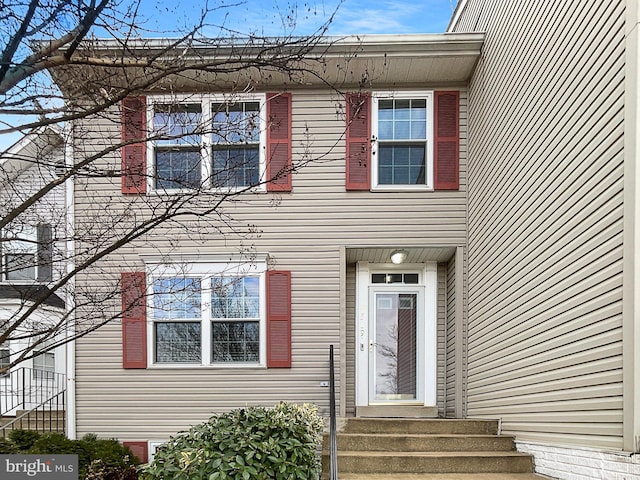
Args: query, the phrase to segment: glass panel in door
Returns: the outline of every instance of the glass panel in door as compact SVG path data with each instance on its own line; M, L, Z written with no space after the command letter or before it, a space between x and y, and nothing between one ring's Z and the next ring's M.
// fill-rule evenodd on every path
M417 293L374 293L375 312L373 330L372 352L373 368L372 377L373 385L373 400L379 402L408 401L416 401L418 397L417 377L418 373L418 345L417 338L418 318L417 313L418 297Z

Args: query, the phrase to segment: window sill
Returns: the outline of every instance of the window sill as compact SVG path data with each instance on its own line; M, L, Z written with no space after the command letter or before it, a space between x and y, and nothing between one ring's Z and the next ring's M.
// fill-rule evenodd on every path
M50 282L39 281L35 279L27 280L5 280L0 280L0 284L4 285L27 286L45 286Z
M210 188L192 189L156 189L151 187L147 187L148 196L177 195L213 194L233 194L248 193L259 194L268 193L266 189L261 187L243 188L227 188L229 189L222 188L214 189Z
M374 186L371 189L372 192L433 192L434 188L430 186L424 185L380 185Z
M154 363L147 366L147 370L226 370L234 369L249 370L263 370L268 368L263 364L212 364L207 365L195 364L162 364Z

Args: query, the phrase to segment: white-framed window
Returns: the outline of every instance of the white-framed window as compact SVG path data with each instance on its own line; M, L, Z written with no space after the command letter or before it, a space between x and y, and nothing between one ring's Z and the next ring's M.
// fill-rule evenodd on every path
M7 368L10 364L10 357L11 353L8 342L3 342L5 343L0 344L0 376L5 376L9 374L9 371L7 370L3 372L2 369Z
M151 294L148 311L150 364L161 366L179 365L232 366L244 365L261 366L265 364L266 346L265 265L219 264L198 264L187 266L153 269L149 274L149 286Z
M148 463L149 463L153 462L157 449L167 441L150 440L152 441L148 441Z
M163 104L153 104L153 128L154 134L162 136L153 143L154 155L154 188L164 190L200 187L202 180L202 134L197 132L202 131L202 104Z
M31 226L22 224L24 225L12 225L3 231L2 258L2 271L4 280L12 282L33 282L37 277L37 252L38 248L37 237L37 229Z
M434 96L432 91L421 92L372 92L372 184L374 189L401 190L432 190L434 185L433 148L433 100Z
M148 108L149 128L154 138L148 150L149 177L152 183L151 190L175 190L201 188L233 190L249 187L263 189L258 184L265 175L266 137L266 96L262 94L244 94L231 96L217 95L173 98L161 97L148 97Z
M33 359L33 379L44 380L46 379L50 380L54 379L55 373L55 355L53 351L49 351L45 352L37 352Z
M408 285L415 284L420 284L420 274L418 271L414 272L388 271L390 272L375 272L371 274L371 284L404 284Z

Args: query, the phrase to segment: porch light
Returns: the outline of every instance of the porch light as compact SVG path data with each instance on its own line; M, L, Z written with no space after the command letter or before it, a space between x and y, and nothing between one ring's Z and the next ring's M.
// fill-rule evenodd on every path
M407 251L403 250L395 250L390 254L390 259L393 264L400 264L404 262L406 260L407 256Z

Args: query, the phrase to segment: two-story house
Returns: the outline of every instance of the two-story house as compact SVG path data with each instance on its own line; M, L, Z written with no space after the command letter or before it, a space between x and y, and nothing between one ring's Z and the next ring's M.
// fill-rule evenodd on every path
M75 122L74 158L76 162L118 141L125 147L105 154L91 165L94 171L124 173L77 177L74 187L75 231L87 229L119 211L114 235L148 221L158 212L184 200L189 215L164 221L98 262L76 279L76 285L123 291L102 304L105 315L122 312L122 322L112 322L77 341L69 434L77 436L92 433L149 446L215 413L253 404L272 405L279 401L312 402L328 412L328 349L335 344L338 361L338 409L341 417L366 414L463 415L461 350L464 319L464 265L466 237L468 83L481 49L483 34L443 34L333 38L309 53L323 59L296 73L295 80L254 70L244 92L237 92L237 77L202 73L173 79L170 94L164 85L136 92L107 113ZM204 48L193 55L227 57L234 47ZM77 240L78 248L89 250L90 237Z
M11 417L20 411L27 411L47 403L66 388L66 348L60 343L66 334L63 321L66 301L64 289L53 293L49 289L64 273L64 255L67 219L65 185L57 186L31 204L31 199L42 189L58 178L59 172L65 168L65 148L62 134L57 128L45 127L26 136L6 151L0 159L0 207L2 220L12 218L0 231L0 327L3 332L10 332L0 348L0 367L4 368L0 378L0 416ZM65 409L62 396L55 400L57 409Z

